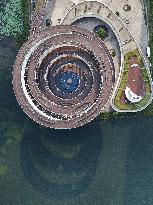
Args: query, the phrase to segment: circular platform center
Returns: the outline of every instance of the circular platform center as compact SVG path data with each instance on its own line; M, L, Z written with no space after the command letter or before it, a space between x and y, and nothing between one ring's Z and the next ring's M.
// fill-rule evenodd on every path
M70 93L74 92L77 88L79 84L80 77L75 73L70 71L66 71L68 72L61 73L59 78L61 90L66 93Z

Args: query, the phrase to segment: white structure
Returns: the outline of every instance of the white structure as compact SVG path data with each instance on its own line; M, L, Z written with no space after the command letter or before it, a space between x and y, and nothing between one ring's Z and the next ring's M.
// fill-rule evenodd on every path
M150 50L150 47L147 47L146 50L146 54L149 58L151 54Z
M142 96L138 96L138 95L132 92L130 88L126 87L125 92L126 98L132 103L136 103L142 100L143 97Z

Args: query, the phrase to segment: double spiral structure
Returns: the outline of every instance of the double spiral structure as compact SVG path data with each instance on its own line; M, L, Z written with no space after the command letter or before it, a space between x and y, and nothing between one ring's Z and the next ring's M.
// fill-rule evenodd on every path
M94 119L104 108L111 95L111 92L113 88L114 74L115 71L113 62L108 50L100 39L90 32L84 29L73 26L69 26L55 26L41 31L32 36L22 47L17 56L14 68L13 77L13 85L17 100L25 112L34 120L39 123L48 127L60 129L65 128L74 128L82 125Z

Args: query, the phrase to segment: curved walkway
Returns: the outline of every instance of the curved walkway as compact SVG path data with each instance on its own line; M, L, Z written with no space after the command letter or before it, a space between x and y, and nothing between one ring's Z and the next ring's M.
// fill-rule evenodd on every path
M151 103L152 99L152 89L151 92L150 99L144 106L139 109L131 110L121 110L116 107L115 108L114 101L115 97L120 85L124 68L124 58L125 54L129 53L130 51L138 49L141 56L144 62L145 67L150 81L150 86L152 81L150 71L141 50L139 46L133 37L130 31L127 27L122 21L108 6L103 3L96 1L83 1L73 6L67 13L64 17L61 22L61 24L68 24L68 25L80 18L87 17L92 15L94 17L100 18L104 21L110 26L117 36L118 40L120 44L121 56L121 62L120 73L118 79L118 81L114 89L114 91L111 100L111 104L114 110L120 112L135 112L140 111L144 109Z

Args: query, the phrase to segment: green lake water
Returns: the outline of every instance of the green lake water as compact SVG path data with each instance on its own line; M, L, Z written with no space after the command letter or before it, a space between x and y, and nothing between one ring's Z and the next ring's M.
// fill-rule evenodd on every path
M18 51L14 39L10 37L4 37L0 42L0 205L98 205L153 205L153 117L132 118L116 120L110 120L106 122L95 120L88 124L79 128L70 130L60 130L48 129L37 124L27 117L17 103L12 88L12 70L15 57Z

